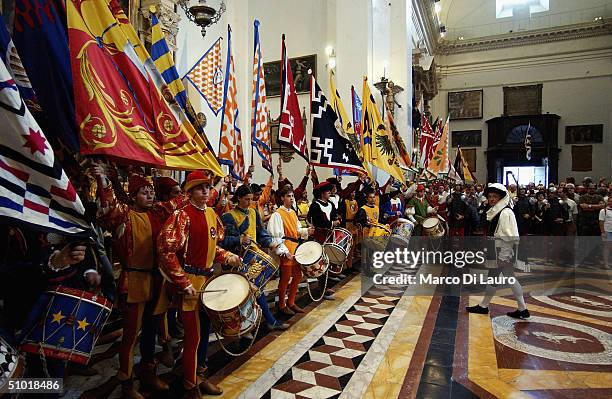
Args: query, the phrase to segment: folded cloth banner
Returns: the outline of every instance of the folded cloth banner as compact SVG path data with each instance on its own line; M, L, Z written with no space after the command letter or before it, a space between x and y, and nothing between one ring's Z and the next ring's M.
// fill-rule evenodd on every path
M0 64L0 118L3 124L2 141L0 145L0 218L9 218L14 222L64 234L88 235L90 231L84 217L84 208L73 186L55 156L50 144L21 97L17 86L3 61Z

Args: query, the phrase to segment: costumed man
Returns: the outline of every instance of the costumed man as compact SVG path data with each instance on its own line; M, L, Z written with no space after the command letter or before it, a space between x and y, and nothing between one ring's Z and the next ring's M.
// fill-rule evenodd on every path
M470 215L469 208L463 198L462 187L460 184L456 184L453 192L446 200L447 205L448 225L449 223L450 236L464 236L466 224Z
M325 181L314 187L313 193L315 198L310 206L307 219L315 229L314 234L314 239L318 242L323 245L328 235L332 229L340 225L341 223L337 216L337 210L333 204L329 199L332 189L332 183ZM326 285L327 272L318 277L319 289L322 291ZM334 300L333 293L332 289L327 289L323 294L324 299L330 300Z
M404 215L404 205L400 197L401 187L399 183L395 183L387 189L389 191L388 195L388 199L383 202L382 207L382 213L384 222L389 225L393 224L396 220Z
M299 264L295 261L294 256L299 243L299 239L307 239L309 235L314 234L314 227L304 228L299 224L297 215L292 206L294 202L294 194L292 188L285 188L281 194L283 201L283 205L276 210L271 216L268 225L268 230L278 246L276 252L281 258L280 266L281 268L280 281L278 286L279 298L278 308L279 312L290 316L296 313L302 313L305 311L294 303L296 298L299 283L302 277L301 270ZM286 300L286 292L289 284L289 293L288 300Z
M300 199L305 191L310 175L314 173L314 169L309 163L306 168L305 175L302 179L299 185L295 188L288 178L284 178L282 174L282 165L280 162L277 167L277 171L279 175L278 188L275 194L275 202L278 206L282 205L282 200L280 197L280 192L288 186L294 189L294 195L296 199Z
M367 188L365 191L366 199L366 203L358 211L355 217L355 223L362 227L362 232L363 237L367 237L372 236L370 232L370 227L374 224L378 224L380 220L380 214L378 206L376 206L376 194L373 188Z
M487 212L487 237L494 237L495 243L494 255L487 257L495 261L496 267L489 270L488 277L495 278L501 275L507 278L514 277L515 244L519 242L519 234L517 222L511 204L512 200L505 187L499 183L491 183L484 192L491 207ZM523 289L516 279L513 284L509 285L517 301L518 309L506 314L512 318L525 319L530 317L523 295ZM470 313L483 314L488 314L488 307L497 289L497 285L487 284L484 296L480 304L469 306L465 309Z
M409 212L415 219L417 222L413 234L419 236L422 234L422 223L424 219L431 215L435 213L435 209L429 205L428 201L425 197L425 187L422 183L417 185L416 194L407 202L407 208L412 208Z
M351 190L348 197L341 200L339 212L342 216L342 222L341 226L347 229L351 234L353 238L353 245L348 256L346 264L346 269L352 269L354 256L357 247L360 243L360 234L359 229L355 222L355 218L359 209L358 203L356 199L356 190Z
M263 189L260 185L253 183L250 186L251 190L253 194L253 200L250 207L258 211L263 223L267 223L271 214L266 217L264 210L270 199L272 193L273 179L272 174Z
M120 302L125 305L122 343L119 350L119 361L120 367L116 377L122 384L122 396L128 398L143 399L142 395L134 388L132 377L134 347L138 334L142 331L140 338L141 369L139 377L141 385L157 391L167 391L170 387L156 375L156 366L154 359L156 327L158 323L158 317L154 315L156 303L159 299L160 288L162 279L158 271L156 243L162 225L173 210L181 206L185 197L178 197L170 202L154 204L155 193L152 184L145 178L137 174L132 174L128 181L128 193L133 205L122 203L115 198L113 189L109 186L103 170L100 166L94 166L93 172L98 181L98 186L103 188L101 201L102 215L99 219L99 224L112 232L117 255L122 265L122 271L119 283Z
M223 237L223 226L214 210L206 205L212 182L212 174L208 171L195 171L188 175L184 188L189 198L189 204L171 215L161 229L157 243L159 249L160 267L165 277L174 284L180 293L178 306L182 317L185 333L183 354L184 386L187 390L185 397L189 399L200 399L202 394L220 395L223 390L204 378L198 385L197 364L199 347L207 348L210 329L210 321L202 308L199 293L214 271L212 267L214 262L236 266L240 265L240 257L219 247L218 243Z
M222 247L236 253L242 253L243 248L247 247L253 242L264 248L269 248L274 251L278 245L269 233L263 226L259 213L254 209L250 207L253 200L253 195L248 185L241 185L236 191L234 195L234 202L238 203L234 209L224 214L221 219L225 229L225 235L221 243ZM268 305L266 296L262 294L257 298L257 302L261 308L269 330L285 330L289 328L289 324L278 321L271 312Z

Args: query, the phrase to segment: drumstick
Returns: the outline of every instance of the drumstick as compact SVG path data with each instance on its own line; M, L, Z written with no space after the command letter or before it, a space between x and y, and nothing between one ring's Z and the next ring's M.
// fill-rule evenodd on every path
M210 290L198 291L198 293L216 292L226 292L229 290L227 289L222 289L218 290Z

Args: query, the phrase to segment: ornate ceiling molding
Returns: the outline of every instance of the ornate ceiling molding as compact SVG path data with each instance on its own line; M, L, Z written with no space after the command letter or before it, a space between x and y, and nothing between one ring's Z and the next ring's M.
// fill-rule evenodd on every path
M432 0L412 0L413 9L412 18L417 34L420 40L423 40L428 53L433 55L437 47L437 42L439 38L439 27L436 19L433 17L435 13Z
M578 24L521 32L517 32L462 41L455 41L449 42L444 40L438 43L436 53L444 55L491 50L505 48L554 42L592 37L606 35L612 35L612 19L604 19L604 20Z

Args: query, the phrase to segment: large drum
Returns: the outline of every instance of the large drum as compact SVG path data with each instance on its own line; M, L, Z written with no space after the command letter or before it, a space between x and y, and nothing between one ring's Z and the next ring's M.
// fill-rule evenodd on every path
M407 219L401 218L397 219L393 228L393 235L391 236L391 240L395 245L406 246L409 244L410 238L412 234L414 229L414 225L411 221Z
M259 289L259 294L262 294L267 283L274 275L280 266L266 253L259 248L256 244L251 243L246 250L242 259L242 264L238 269L239 272L245 275L245 277Z
M327 271L329 264L329 260L324 250L322 245L315 241L308 241L299 245L295 253L295 261L299 264L303 274L308 277L317 278Z
M24 360L22 356L20 356L18 352L1 337L0 338L0 393L11 378L19 378L23 376L24 368Z
M422 231L424 236L440 237L444 235L444 228L439 218L435 216L426 218L422 222Z
M350 253L353 243L352 234L347 229L336 227L331 231L323 245L324 250L331 264L341 265L346 261Z
M42 314L38 322L25 337L21 349L26 352L37 354L43 352L46 357L70 361L81 364L87 364L97 340L112 310L112 303L102 296L85 291L62 286L58 286L53 290L47 291L40 300L47 304L41 310Z
M209 280L204 286L201 295L201 300L215 332L224 337L233 337L245 335L251 331L257 324L261 315L261 311L255 302L254 289L249 281L242 274L235 272L225 272Z

